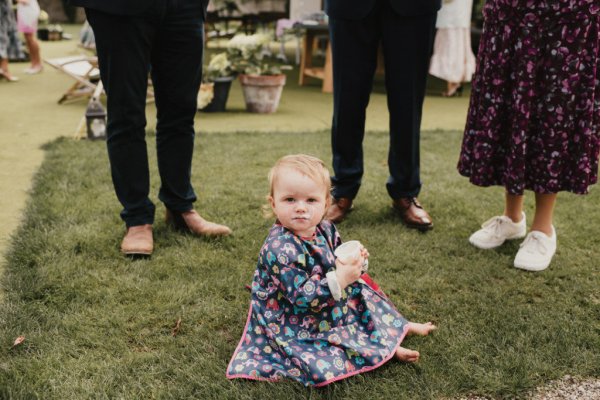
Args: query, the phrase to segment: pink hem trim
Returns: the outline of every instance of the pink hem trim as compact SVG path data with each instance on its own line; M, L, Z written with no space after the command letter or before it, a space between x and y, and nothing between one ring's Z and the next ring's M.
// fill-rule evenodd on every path
M248 326L251 318L252 312L252 299L251 299L247 318L246 322L241 338L238 343L230 361L228 364L226 375L227 378L232 379L232 377L237 377L234 375L230 375L228 372L235 358L236 357L245 338Z
M379 363L373 366L366 367L340 376L335 377L329 380L313 385L315 387L322 387L339 380L343 379L362 373L371 371L379 367L387 362L395 355L396 351L406 336L408 329L408 321L404 328L402 334L399 338L398 342L393 351L384 359ZM244 374L229 374L229 370L245 338L247 330L252 314L252 299L251 301L246 322L241 339L239 341L228 365L226 374L226 378L231 379L242 378L251 380L273 382L281 380L281 377L272 378L256 377ZM373 290L382 294L385 296L382 290L376 291L371 285L367 284Z
M260 381L272 382L276 382L281 380L281 377L272 378L256 377L248 375L242 374L238 374L232 375L226 374L227 379L245 378L244 379Z
M395 354L396 351L404 339L407 333L408 329L408 323L404 328L402 335L401 335L397 344L394 348L393 352L392 352L384 359L379 363L375 365L363 368L359 370L348 373L314 385L314 387L322 387L332 383L336 381L340 380L359 374L371 371L381 366L391 359Z
M381 366L390 360L395 355L396 351L406 336L408 329L408 324L405 326L397 344L392 352L384 359L380 363L354 371L348 373L314 385L314 387L322 387L330 384L336 381L344 379L359 374L371 371ZM226 378L231 379L242 378L251 380L273 382L281 380L281 377L272 378L256 377L244 374L232 374L226 373ZM238 351L242 341L240 341L228 366L228 371L234 358ZM244 331L246 332L248 321L249 323L249 317ZM245 334L242 339L245 337Z

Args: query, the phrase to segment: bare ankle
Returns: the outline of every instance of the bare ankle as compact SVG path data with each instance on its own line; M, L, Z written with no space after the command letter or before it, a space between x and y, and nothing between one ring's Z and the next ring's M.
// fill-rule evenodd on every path
M549 237L553 236L553 231L551 223L550 225L544 224L545 225L540 224L540 225L533 224L531 227L531 231L538 231L543 233Z
M504 215L505 216L509 218L514 223L518 223L522 221L523 220L523 216L522 212L516 213L509 213L505 212Z

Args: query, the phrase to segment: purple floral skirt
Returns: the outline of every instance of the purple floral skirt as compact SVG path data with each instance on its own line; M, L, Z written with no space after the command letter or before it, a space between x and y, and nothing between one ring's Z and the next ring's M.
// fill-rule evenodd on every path
M460 174L469 177L472 183L481 186L502 185L511 194L522 194L525 189L540 193L555 193L564 190L584 195L597 180L600 139L600 5L598 0L488 0L484 8L484 31L481 39L469 110L458 167Z

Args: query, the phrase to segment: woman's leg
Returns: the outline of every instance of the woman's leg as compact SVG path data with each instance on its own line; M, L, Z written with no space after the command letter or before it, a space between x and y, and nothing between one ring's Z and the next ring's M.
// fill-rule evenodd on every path
M42 65L41 63L40 50L39 44L36 39L33 33L24 33L26 44L30 54L31 69L41 69Z
M13 77L9 70L9 66L8 59L6 58L0 58L0 79L4 78L8 80L9 81L16 81L19 80L15 77Z
M544 233L549 236L553 235L552 227L554 206L556 202L557 194L540 194L536 193L535 198L536 208L533 222L531 227L531 231L539 231Z
M521 221L522 217L523 204L524 200L524 195L513 195L506 192L505 199L505 206L504 215L510 218L513 222L517 223Z
M460 82L457 82L447 81L447 87L446 91L442 92L443 97L452 97L458 94L462 94L462 86Z
M10 74L8 67L8 59L4 58L0 58L0 69L3 75L6 74Z

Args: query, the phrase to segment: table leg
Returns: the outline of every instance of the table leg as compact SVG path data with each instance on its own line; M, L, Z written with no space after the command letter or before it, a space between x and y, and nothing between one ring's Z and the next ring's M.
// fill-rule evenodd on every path
M301 59L299 75L299 86L304 86L306 78L305 73L305 69L312 67L312 52L314 37L314 33L310 31L307 31L304 37L303 48Z
M325 63L324 67L323 76L322 93L333 93L333 82L332 61L332 57L331 44L329 40L328 42L326 52Z

